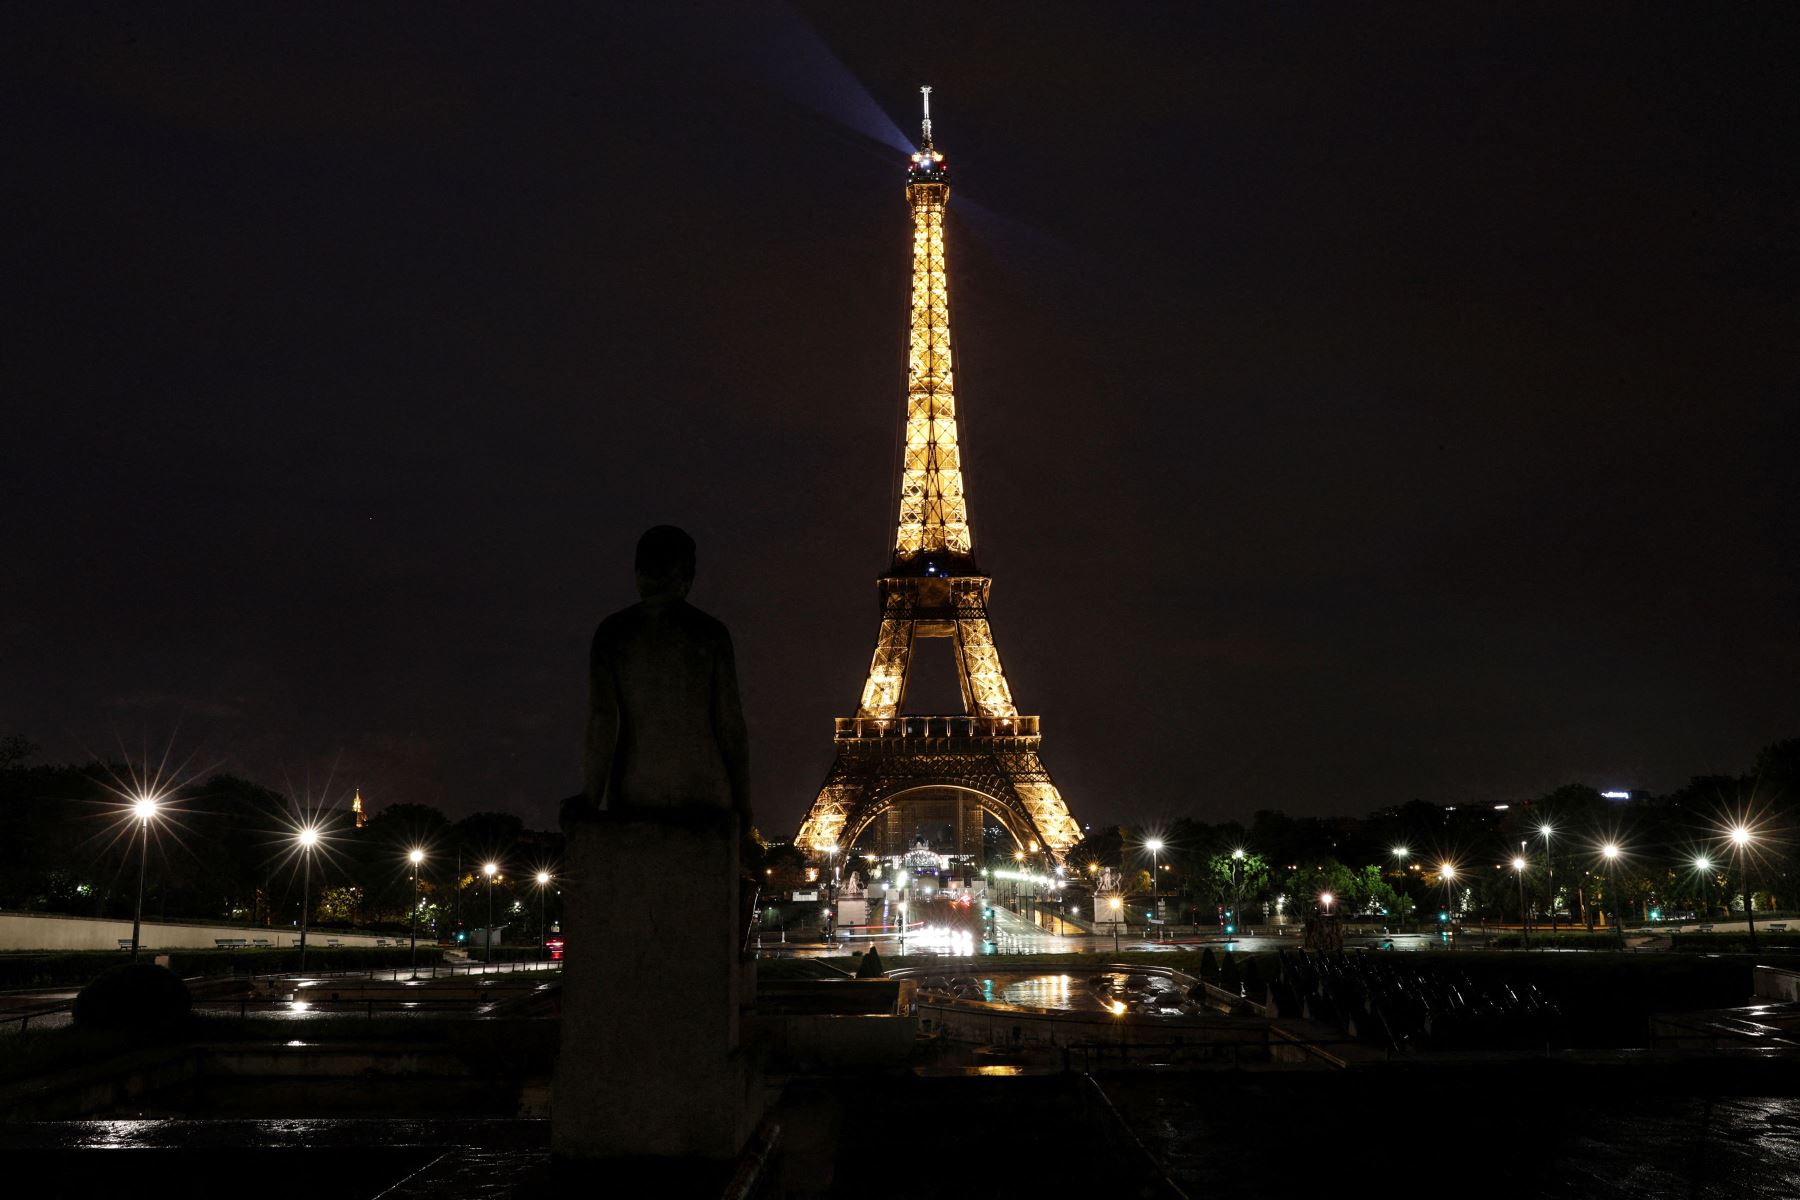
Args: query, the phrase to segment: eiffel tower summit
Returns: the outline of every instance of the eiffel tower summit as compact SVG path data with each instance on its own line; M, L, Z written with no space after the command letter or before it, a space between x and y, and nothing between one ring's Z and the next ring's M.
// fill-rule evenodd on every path
M908 164L905 191L912 218L913 257L905 430L897 529L890 568L879 580L880 618L873 657L856 715L835 720L835 761L795 840L816 858L858 847L885 857L906 854L920 838L939 852L979 858L990 819L1033 859L1059 862L1082 837L1040 756L1040 718L1018 713L986 614L991 581L976 564L961 464L954 393L944 221L950 190L949 170L933 142L927 86L920 146ZM950 643L963 709L955 715L918 715L905 712L916 643L933 638Z

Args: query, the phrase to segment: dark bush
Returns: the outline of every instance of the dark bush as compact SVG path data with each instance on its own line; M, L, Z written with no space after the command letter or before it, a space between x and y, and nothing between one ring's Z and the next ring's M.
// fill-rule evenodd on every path
M1212 948L1208 946L1202 951L1199 968L1199 976L1203 981L1216 984L1219 979L1220 969Z
M79 991L73 1007L73 1018L76 1026L84 1029L147 1032L171 1029L181 1023L189 1012L191 1000L187 985L169 969L152 963L125 964L106 971Z
M1257 959L1251 958L1246 961L1243 971L1243 994L1256 1003L1264 1003L1267 998L1267 991Z
M1238 995L1242 995L1242 982L1236 954L1227 951L1224 955L1220 976L1220 987L1229 992Z

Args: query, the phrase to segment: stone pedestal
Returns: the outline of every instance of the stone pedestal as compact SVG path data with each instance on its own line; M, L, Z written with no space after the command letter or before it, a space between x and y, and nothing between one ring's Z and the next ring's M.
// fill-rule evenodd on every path
M605 815L575 828L565 859L565 956L560 1048L551 1099L553 1150L560 1158L728 1160L740 1153L761 1116L762 1079L741 1042L741 1016L754 980L741 965L737 819L729 813L672 811L666 814Z

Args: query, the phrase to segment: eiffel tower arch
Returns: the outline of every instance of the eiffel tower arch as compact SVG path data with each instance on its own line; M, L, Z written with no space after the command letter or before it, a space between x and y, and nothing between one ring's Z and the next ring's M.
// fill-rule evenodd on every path
M913 261L906 422L898 525L890 568L879 581L880 616L875 649L856 716L836 719L834 763L795 840L815 856L855 845L882 822L916 814L946 815L965 846L969 819L993 819L1026 853L1059 863L1082 836L1040 756L1040 718L1018 713L986 613L991 581L976 564L964 490L955 410L943 220L949 194L949 173L931 138L928 88L921 146L908 165L906 191L913 224ZM963 711L942 716L907 714L905 703L917 642L936 638L950 643Z

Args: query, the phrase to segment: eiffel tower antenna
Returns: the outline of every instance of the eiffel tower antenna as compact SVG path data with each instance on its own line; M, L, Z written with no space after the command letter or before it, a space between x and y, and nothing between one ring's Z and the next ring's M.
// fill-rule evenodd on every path
M881 617L874 654L856 715L836 720L836 761L795 840L819 858L866 840L883 857L908 852L918 824L954 829L952 855L980 855L984 820L992 816L1034 860L1060 862L1082 835L1039 757L1039 718L1019 714L1003 670L986 611L991 581L976 565L964 488L955 405L944 219L950 192L949 170L933 142L926 85L920 150L910 156L904 188L911 215L913 256L906 410L897 526L889 571L879 582ZM903 712L914 647L919 638L950 641L963 703L960 715L916 716Z

